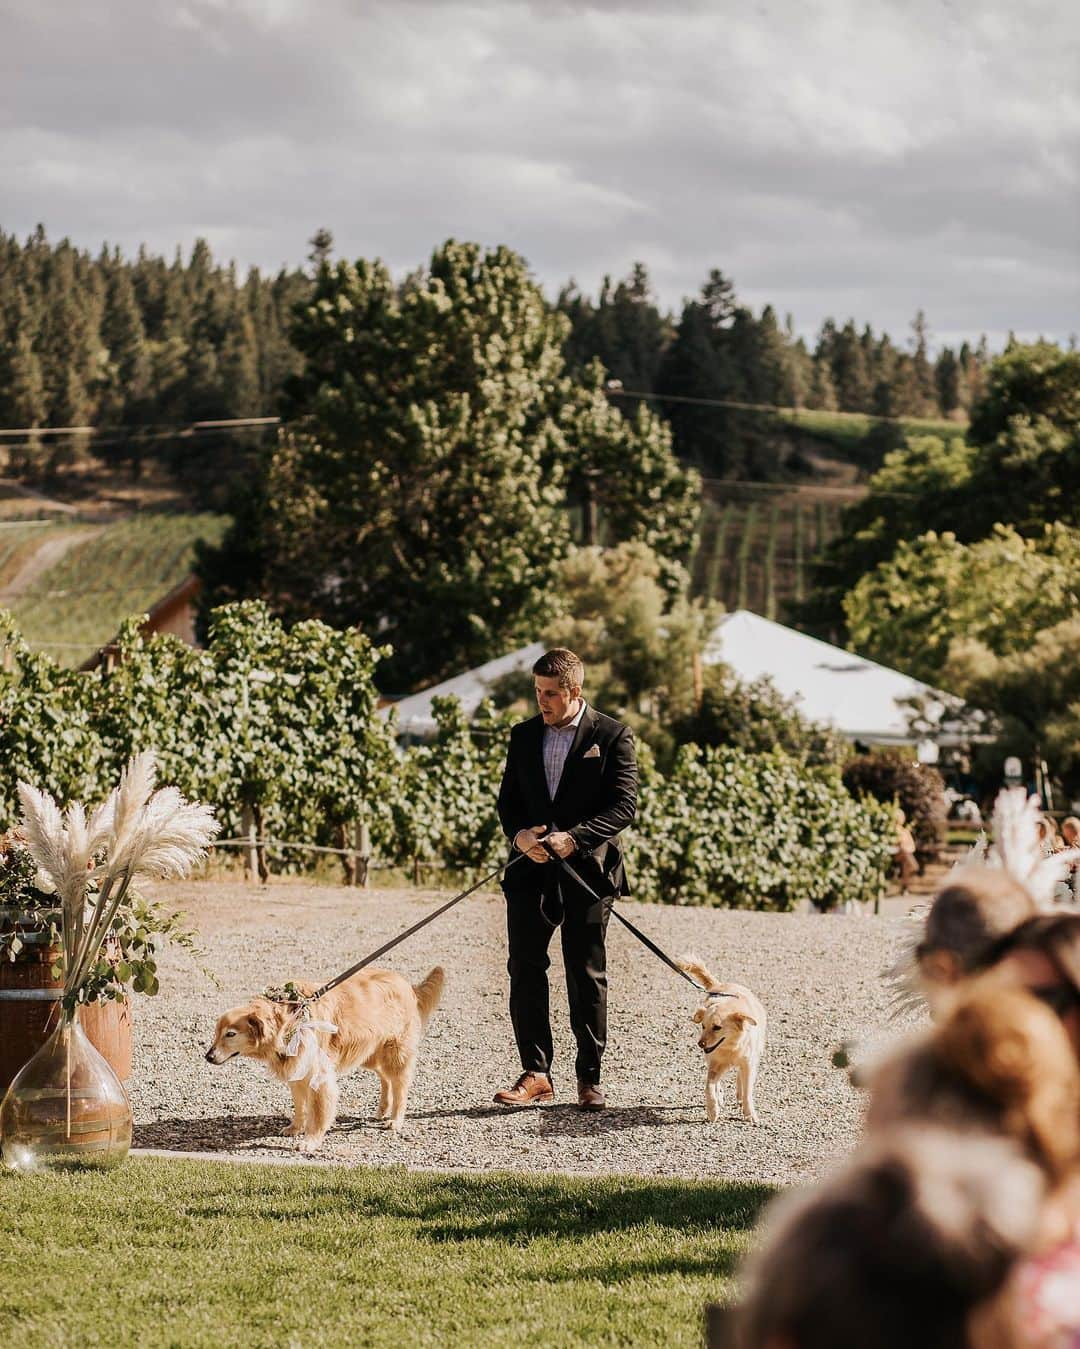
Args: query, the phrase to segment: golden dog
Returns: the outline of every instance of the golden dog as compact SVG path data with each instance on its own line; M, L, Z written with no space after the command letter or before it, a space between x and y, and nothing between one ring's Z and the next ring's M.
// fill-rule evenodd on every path
M749 1123L758 1124L753 1094L756 1077L766 1038L766 1014L763 1005L753 992L738 983L722 983L696 959L688 958L679 962L681 968L699 982L706 991L702 1003L691 1019L702 1027L698 1043L705 1056L707 1071L705 1102L707 1120L714 1123L719 1119L720 1079L729 1068L736 1068L737 1096L744 1117Z
M312 1030L322 1051L318 1063L299 1080L290 1080L299 1060L285 1052L298 1021L293 1007L261 996L224 1013L219 1019L212 1044L204 1057L215 1065L237 1056L254 1058L264 1063L272 1075L289 1085L293 1101L293 1118L284 1132L289 1137L304 1135L302 1151L315 1152L336 1118L339 1097L338 1076L360 1066L374 1071L380 1079L379 1119L390 1129L399 1130L405 1117L409 1089L415 1070L422 1033L441 996L444 983L444 969L435 966L415 988L402 975L386 970L364 969L310 1005L313 1021L334 1023L336 1031ZM294 986L306 995L315 992L316 985L298 980Z

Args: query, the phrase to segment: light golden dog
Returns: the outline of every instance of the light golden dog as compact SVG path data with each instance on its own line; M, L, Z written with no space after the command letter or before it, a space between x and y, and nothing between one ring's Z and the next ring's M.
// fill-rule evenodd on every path
M681 968L699 982L706 991L701 1005L691 1019L702 1027L698 1043L704 1054L707 1071L705 1094L706 1117L710 1123L719 1120L720 1078L730 1068L735 1067L737 1096L744 1118L755 1125L759 1122L754 1102L754 1086L766 1039L766 1012L760 1000L745 986L735 983L722 983L694 957L679 962Z
M283 1133L290 1137L305 1135L301 1150L315 1152L336 1118L339 1096L338 1077L359 1066L374 1071L380 1079L379 1120L392 1130L399 1130L405 1117L409 1089L415 1070L422 1033L441 996L444 983L444 969L435 966L415 988L400 973L366 968L311 1005L311 1019L335 1024L337 1031L313 1030L324 1056L301 1080L290 1080L299 1061L285 1052L298 1021L293 1007L261 996L224 1013L219 1019L212 1044L204 1057L215 1065L237 1056L254 1058L265 1064L272 1075L288 1085L293 1099L293 1118ZM314 993L318 985L296 980L295 987L304 994Z

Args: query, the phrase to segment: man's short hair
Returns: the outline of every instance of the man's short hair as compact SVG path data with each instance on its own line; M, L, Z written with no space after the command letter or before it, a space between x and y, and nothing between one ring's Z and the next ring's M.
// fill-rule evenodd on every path
M536 662L532 668L532 674L547 678L557 678L561 689L567 690L575 686L580 687L584 685L585 672L583 662L574 652L565 648L556 648L546 652Z

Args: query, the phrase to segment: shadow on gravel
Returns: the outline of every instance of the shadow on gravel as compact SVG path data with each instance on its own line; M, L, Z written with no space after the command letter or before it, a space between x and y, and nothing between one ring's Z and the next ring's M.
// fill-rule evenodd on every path
M295 1145L281 1136L288 1119L282 1114L271 1116L234 1116L188 1119L176 1118L134 1125L133 1146L143 1148L159 1148L183 1151L230 1151L258 1141L270 1147L269 1139L293 1149Z
M549 1106L540 1110L539 1134L543 1136L601 1136L629 1129L665 1127L677 1127L693 1121L693 1111L687 1106L665 1106L609 1107L600 1111L584 1111L574 1106Z
M433 1120L453 1118L466 1119L483 1119L495 1117L503 1117L516 1112L514 1108L507 1108L494 1105L479 1106L420 1111L407 1110L407 1121ZM369 1119L362 1117L339 1116L336 1128L361 1128L372 1123Z

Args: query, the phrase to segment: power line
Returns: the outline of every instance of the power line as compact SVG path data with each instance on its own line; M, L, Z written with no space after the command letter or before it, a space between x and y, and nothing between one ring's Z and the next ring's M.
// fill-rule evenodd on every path
M0 438L89 435L94 436L112 436L124 443L147 439L170 438L185 438L218 431L280 425L282 419L276 416L265 417L207 420L172 427L150 424L145 427L97 427L89 426L8 428L0 429Z
M780 414L797 422L800 417L811 416L823 410L744 402L731 400L625 390L621 388L605 387L604 392L611 398L631 398L659 402L672 402L707 407L712 407ZM838 412L831 414L843 418L864 418L871 423L891 423L902 425L913 422L945 422L947 418L930 418L887 416L864 412ZM960 423L955 423L957 431L961 431L964 426Z

